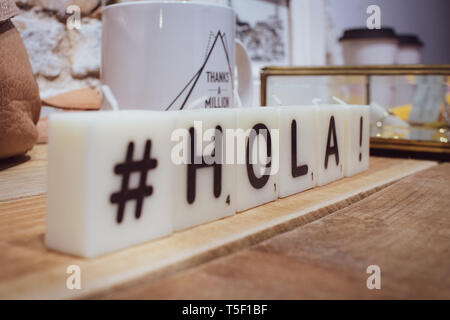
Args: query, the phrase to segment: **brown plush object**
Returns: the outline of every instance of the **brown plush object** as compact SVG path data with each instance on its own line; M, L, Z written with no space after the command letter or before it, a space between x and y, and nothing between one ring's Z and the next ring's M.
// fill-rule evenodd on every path
M0 158L5 158L25 153L33 147L38 137L38 133L35 124L38 123L41 106L38 87L33 75L26 50L19 34L12 23L9 18L18 12L14 4L9 0L0 0L0 115Z

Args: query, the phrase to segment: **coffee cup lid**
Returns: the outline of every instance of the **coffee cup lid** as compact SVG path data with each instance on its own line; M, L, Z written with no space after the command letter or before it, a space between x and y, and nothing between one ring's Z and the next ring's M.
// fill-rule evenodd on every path
M393 28L389 28L385 27L387 28L376 29L358 28L345 30L343 36L338 41L348 40L371 39L376 39L389 38L396 39L397 37Z
M423 47L424 45L424 43L420 40L418 36L413 34L399 34L397 37L399 41L399 45L407 45Z

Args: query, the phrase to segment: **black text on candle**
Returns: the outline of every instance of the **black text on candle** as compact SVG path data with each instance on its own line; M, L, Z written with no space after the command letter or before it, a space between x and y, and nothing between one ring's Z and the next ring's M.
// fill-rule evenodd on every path
M363 126L363 118L361 115L360 120L360 141L359 139L360 149L362 146L362 142ZM359 156L359 160L361 163L362 159L362 154L360 151Z
M157 167L157 160L150 157L151 152L152 142L151 140L147 140L145 146L144 155L142 160L138 161L133 160L134 147L135 145L133 141L129 143L126 153L125 162L115 165L114 170L115 174L122 176L121 191L112 194L110 198L111 203L118 204L118 207L116 219L117 223L121 223L123 221L126 203L131 200L136 200L135 215L136 219L140 218L145 197L152 195L153 191L153 187L146 184L148 171ZM129 186L130 175L137 171L140 175L140 179L139 186L134 189L130 189Z
M189 158L190 160L187 166L187 200L190 205L195 201L196 191L196 173L197 169L209 168L210 166L213 170L214 175L213 182L213 193L216 198L220 197L222 184L222 166L221 161L215 161L210 164L205 163L203 153L200 155L200 159L196 158L198 157L195 153L195 130L192 126L189 130L190 140L190 154ZM215 140L214 138L215 147L213 153L210 157L214 157L216 152L220 152L222 149L222 136L221 134L223 131L221 127L217 125L216 130ZM220 132L220 137L217 133Z
M261 135L265 136L266 147L267 153L267 159L270 159L272 154L271 145L271 136L268 128L263 124L259 123L254 126L250 131L249 137L247 141L246 152L246 161L247 173L250 184L256 189L260 189L264 187L267 183L271 175L264 174L259 178L255 175L252 163L250 161L250 154L252 154L252 150L256 137L261 134ZM267 169L271 168L272 161L269 160L266 166Z
M291 169L292 177L295 177L294 178L306 175L308 172L308 167L307 165L303 165L297 166L297 123L295 119L293 119L291 125Z
M334 116L331 116L330 120L328 133L327 140L326 150L324 166L327 170L328 166L329 157L333 155L335 156L336 165L339 165L339 152L338 148L337 137L335 121ZM333 139L333 145L331 145L331 139Z

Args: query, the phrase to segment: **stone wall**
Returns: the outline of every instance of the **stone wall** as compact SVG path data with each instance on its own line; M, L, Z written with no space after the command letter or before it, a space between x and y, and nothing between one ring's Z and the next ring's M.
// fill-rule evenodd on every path
M101 38L101 7L107 1L95 0L15 0L22 13L12 19L22 37L29 55L33 71L39 85L41 97L45 98L62 92L85 87L97 87L99 83ZM79 28L71 28L67 22L74 15L65 12L70 5L77 5L80 9L80 23Z

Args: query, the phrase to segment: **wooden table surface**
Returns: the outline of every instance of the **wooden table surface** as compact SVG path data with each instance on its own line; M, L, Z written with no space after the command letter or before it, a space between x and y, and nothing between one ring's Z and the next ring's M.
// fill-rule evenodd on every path
M186 230L161 239L93 259L84 259L50 251L44 246L46 195L45 174L47 147L40 144L27 157L0 162L0 298L82 298L159 299L174 298L239 299L370 298L450 298L450 164L405 159L371 158L370 171L348 178L252 209L225 219ZM67 290L66 285L66 267L75 264L81 267L82 273L82 290ZM377 264L381 269L381 290L368 290L366 267Z
M450 299L450 164L445 164L408 177L362 200L319 220L273 238L255 246L155 282L142 280L97 297L120 299L330 299L424 299ZM381 271L381 290L368 290L366 284L368 276L366 270L369 265L378 265Z

